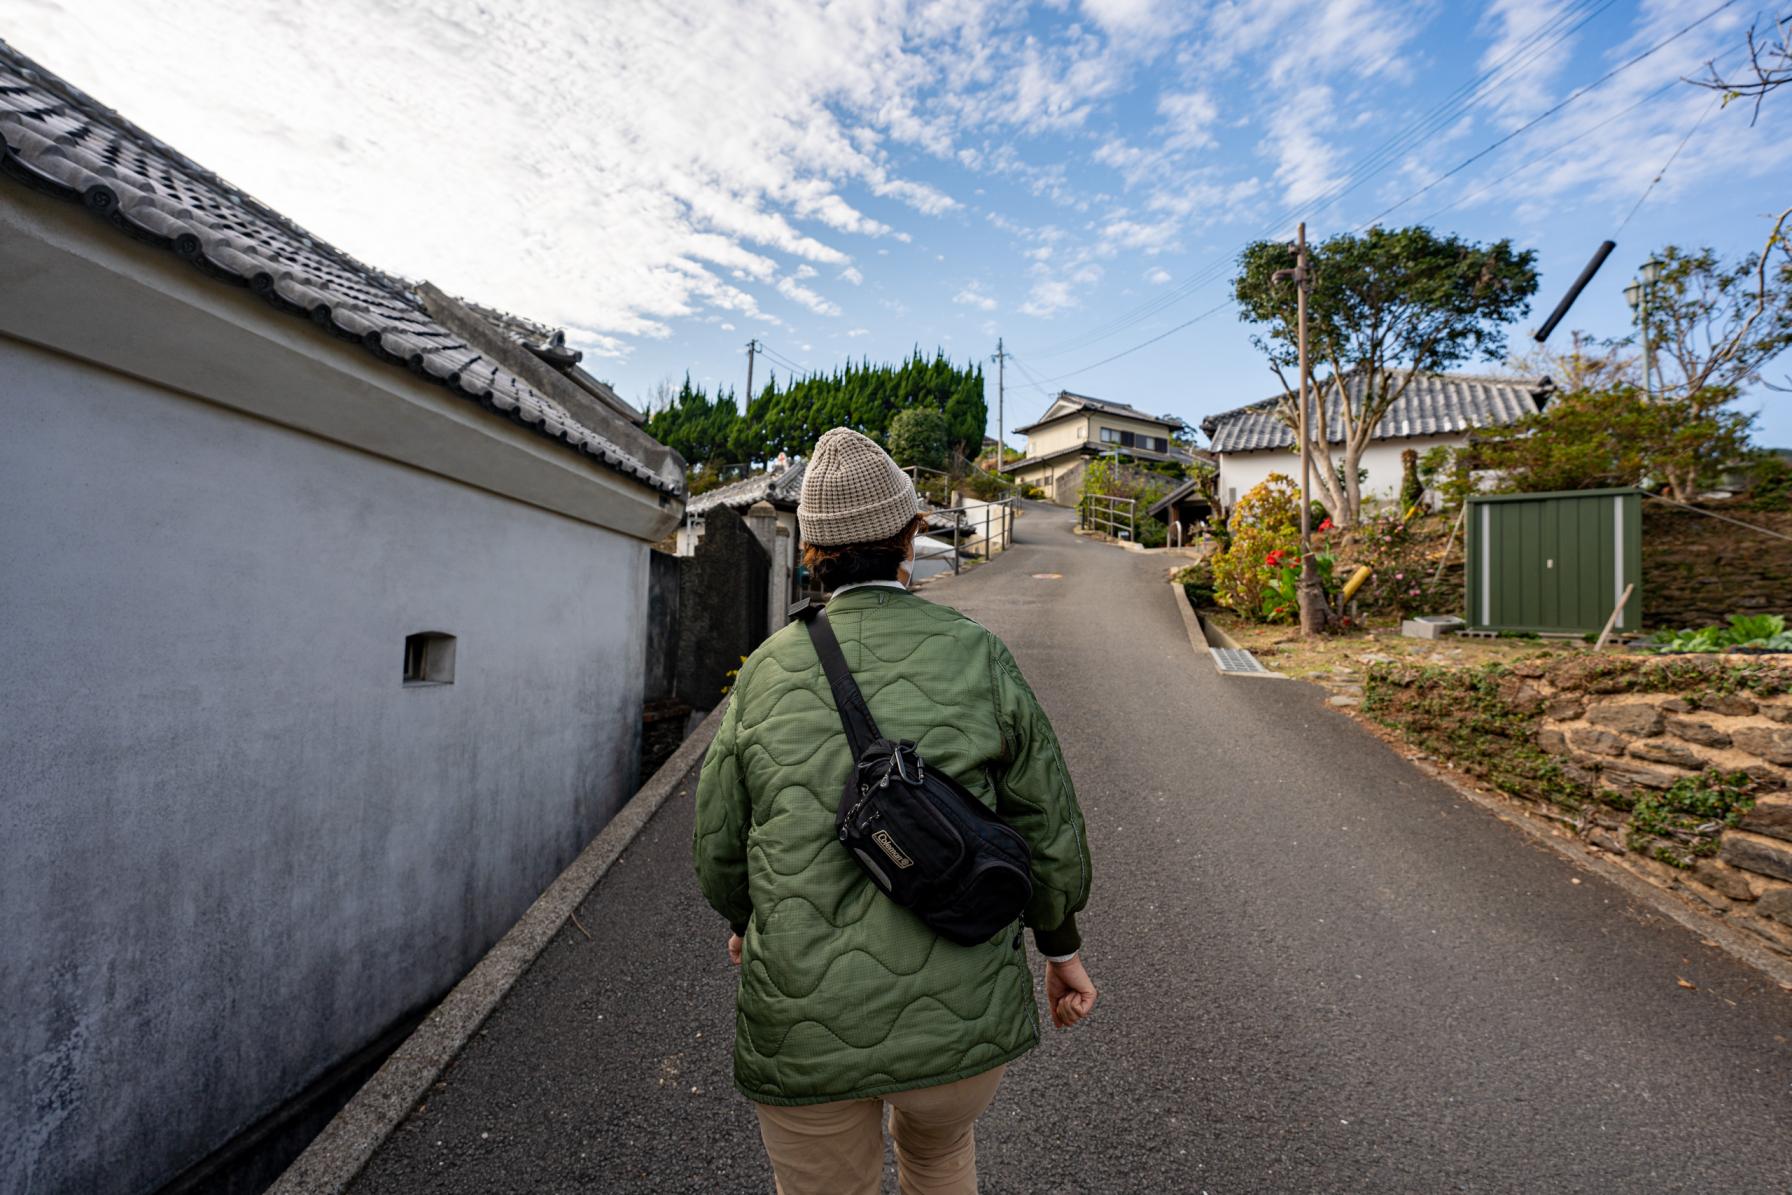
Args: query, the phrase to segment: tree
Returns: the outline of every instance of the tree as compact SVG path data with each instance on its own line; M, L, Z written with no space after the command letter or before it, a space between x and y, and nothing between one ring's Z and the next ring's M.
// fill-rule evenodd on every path
M1535 383L1541 379L1550 379L1564 392L1608 389L1622 384L1641 388L1640 354L1634 336L1619 338L1599 338L1580 330L1570 332L1570 346L1566 352L1558 352L1545 344L1530 344L1525 352L1508 361L1506 373Z
M1757 25L1751 25L1747 37L1750 63L1743 74L1724 78L1718 74L1714 60L1707 63L1707 77L1690 81L1697 85L1721 92L1724 106L1738 98L1751 98L1755 101L1751 125L1758 119L1761 104L1767 94L1792 80L1792 16L1774 22L1771 33L1757 37Z
M1684 501L1695 495L1701 478L1708 478L1746 454L1753 416L1722 408L1701 410L1683 396L1666 395L1649 402L1634 385L1621 384L1601 389L1569 391L1556 397L1545 411L1510 426L1478 432L1465 453L1467 467L1499 473L1501 491L1537 492L1631 486L1647 481L1668 482L1676 498Z
M705 464L719 465L743 459L732 454L738 447L740 417L733 392L718 393L713 400L699 387L694 386L688 374L676 394L668 394L669 387L663 383L656 391L657 409L650 411L645 428L650 436L678 452L694 469Z
M1671 244L1656 255L1663 269L1648 295L1647 335L1662 362L1662 389L1707 405L1718 405L1739 393L1743 385L1760 380L1761 367L1792 344L1792 248L1783 232L1792 208L1779 215L1761 252L1725 264L1708 246L1691 253Z
M898 464L904 466L918 466L928 469L943 470L947 462L948 446L948 420L941 411L930 407L912 407L897 413L890 423L887 436L889 452Z
M1792 345L1792 250L1783 231L1792 209L1779 215L1761 252L1725 264L1710 247L1690 253L1670 244L1656 256L1663 267L1648 296L1645 332L1658 360L1659 398L1674 401L1689 426L1717 429L1733 424L1738 417L1724 410L1748 384L1760 381L1763 366ZM1665 467L1662 478L1681 501L1696 491L1702 462L1682 455ZM1728 439L1720 435L1717 443L1729 452Z
M1508 239L1484 246L1417 226L1392 230L1372 228L1362 235L1342 234L1309 248L1312 276L1308 302L1309 360L1329 369L1329 376L1314 383L1327 426L1313 429L1320 461L1314 472L1325 508L1339 527L1353 526L1361 513L1360 461L1383 415L1405 392L1416 374L1440 372L1474 357L1500 361L1506 348L1505 325L1526 313L1537 286L1534 251L1516 251ZM1298 363L1295 287L1272 276L1292 263L1286 243L1260 240L1242 252L1234 288L1241 319L1263 326L1252 342L1266 354L1284 390L1277 413L1292 428L1296 421L1296 391L1286 375ZM1330 439L1341 439L1342 462L1332 463Z

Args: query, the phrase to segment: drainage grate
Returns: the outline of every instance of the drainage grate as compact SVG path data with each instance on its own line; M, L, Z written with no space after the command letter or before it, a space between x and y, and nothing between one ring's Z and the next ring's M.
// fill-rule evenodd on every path
M1219 673L1237 674L1268 674L1268 670L1247 650L1235 648L1209 647Z

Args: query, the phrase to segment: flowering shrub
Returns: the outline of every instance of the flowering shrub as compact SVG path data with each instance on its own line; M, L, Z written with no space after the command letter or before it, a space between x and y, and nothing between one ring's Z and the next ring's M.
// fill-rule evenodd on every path
M1260 599L1259 612L1264 620L1273 623L1297 621L1299 614L1299 600L1300 562L1298 548L1291 551L1274 550L1264 560L1269 571L1267 581ZM1316 552L1314 556L1315 568L1323 591L1330 595L1334 590L1334 557L1328 553Z
M1272 474L1238 501L1227 524L1231 539L1226 551L1215 558L1213 567L1215 595L1220 604L1252 619L1264 617L1265 595L1276 576L1282 558L1293 559L1298 551L1299 494L1290 478L1280 474Z
M1333 536L1332 551L1352 568L1363 563L1375 570L1370 580L1359 590L1354 600L1367 612L1405 618L1417 613L1451 612L1461 607L1460 575L1443 575L1434 586L1438 555L1450 538L1453 517L1432 517L1407 523L1397 514L1388 514L1362 522L1350 532ZM1454 551L1460 551L1460 536L1454 537Z
M1243 529L1299 529L1299 491L1292 479L1280 473L1271 473L1236 503L1228 521L1228 527L1235 538Z

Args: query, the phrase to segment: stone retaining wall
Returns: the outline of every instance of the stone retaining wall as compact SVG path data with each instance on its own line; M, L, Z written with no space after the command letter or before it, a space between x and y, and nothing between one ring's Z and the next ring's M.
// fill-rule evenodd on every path
M1723 623L1730 614L1781 614L1792 620L1792 541L1753 532L1699 513L1647 500L1643 505L1642 565L1645 626L1654 627L1693 627ZM1741 501L1705 503L1702 508L1784 535L1792 535L1792 512L1754 511Z
M1511 666L1466 670L1377 667L1368 680L1365 711L1456 765L1519 797L1539 802L1543 812L1631 871L1751 931L1775 950L1792 958L1792 664L1761 656L1643 658L1598 656L1582 651L1563 656L1532 656Z

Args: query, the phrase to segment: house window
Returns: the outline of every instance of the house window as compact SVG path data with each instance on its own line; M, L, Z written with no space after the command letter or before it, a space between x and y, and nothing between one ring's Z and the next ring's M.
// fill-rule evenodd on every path
M456 637L440 632L417 632L406 637L404 647L403 684L409 685L451 684L454 679Z
M1122 437L1122 433L1116 429L1105 427L1100 428L1100 436L1101 442L1106 443L1118 444L1123 442Z
M1166 439L1162 437L1154 437L1151 441L1151 445L1154 450L1160 453L1167 453L1168 449L1168 444Z

